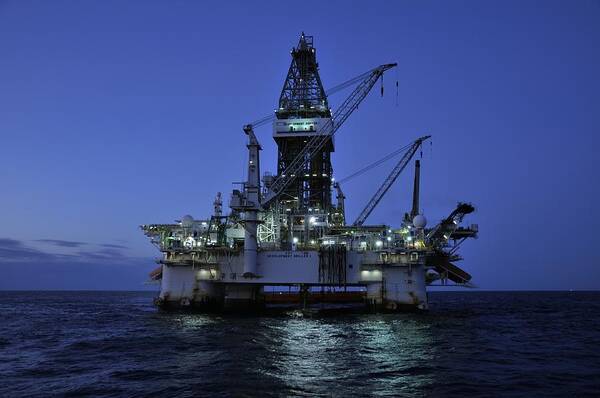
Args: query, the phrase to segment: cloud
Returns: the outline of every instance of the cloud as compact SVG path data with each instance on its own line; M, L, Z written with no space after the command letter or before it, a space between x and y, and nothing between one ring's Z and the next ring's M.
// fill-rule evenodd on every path
M72 248L79 247L88 244L84 242L72 241L53 239L38 239L35 241L39 242L48 243L56 246L63 247Z
M0 238L0 248L10 248L21 247L22 245L23 244L19 241L13 239L7 238Z
M34 260L45 261L54 257L51 254L32 248L26 246L20 241L8 238L0 238L0 261L5 260L5 261Z
M125 255L117 248L91 244L82 247L64 246L55 247L33 240L22 241L16 239L0 237L0 269L2 273L0 280L0 290L74 289L107 290L145 290L149 287L142 284L147 278L148 272L156 266L152 257L130 257ZM49 251L53 249L61 253L55 253Z
M105 249L98 250L92 251L81 251L77 253L81 257L93 259L98 260L109 260L124 259L129 258L124 255L118 250L110 248Z
M128 247L126 246L115 244L114 244L107 243L103 244L98 245L104 247L108 248L123 249L128 249Z
M140 260L129 256L122 253L120 249L125 248L125 246L109 244L99 244L100 249L92 250L81 250L71 253L55 253L28 246L27 244L22 241L9 238L0 238L0 263L13 263L17 262L22 263L28 262L35 263L88 263L92 262L97 263L109 262L112 263L127 263ZM54 239L38 239L33 242L48 243L59 247L68 249L77 248L90 244L82 242L77 242Z

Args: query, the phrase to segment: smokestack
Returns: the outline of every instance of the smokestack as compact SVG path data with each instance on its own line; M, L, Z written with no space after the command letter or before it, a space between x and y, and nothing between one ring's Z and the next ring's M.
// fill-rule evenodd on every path
M419 201L420 179L420 160L416 160L415 165L414 187L413 188L413 198L411 214L411 220L417 215L419 214Z

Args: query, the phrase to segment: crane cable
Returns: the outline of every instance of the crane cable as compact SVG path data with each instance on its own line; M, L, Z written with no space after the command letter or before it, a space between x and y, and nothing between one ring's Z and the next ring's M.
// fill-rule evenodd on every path
M337 182L341 184L361 175L374 168L387 161L388 160L393 158L407 151L414 144L412 143L400 148L378 160L349 175L349 176L343 178L337 181Z
M399 84L398 69L396 69L396 84L395 82L396 90L396 107L398 107L399 103Z

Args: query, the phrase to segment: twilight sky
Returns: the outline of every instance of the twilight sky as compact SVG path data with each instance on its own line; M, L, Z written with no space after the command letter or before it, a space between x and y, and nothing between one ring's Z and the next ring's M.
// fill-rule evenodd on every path
M600 289L600 252L596 246L600 198L597 153L600 144L600 1L490 1L302 2L308 11L303 14L299 3L274 2L60 1L0 1L0 289L141 289L158 253L137 227L144 223L169 223L187 213L199 218L210 214L216 191L229 195L232 181L243 180L246 154L242 125L274 110L290 61L289 51L302 31L314 36L321 76L326 89L382 63L398 62L400 67L385 76L386 94L382 99L377 86L337 134L333 168L338 179L427 133L433 135L433 145L424 147L421 206L431 224L442 219L459 200L473 202L478 210L465 221L480 224L480 239L464 243L462 264L482 289ZM367 222L398 224L409 205L412 171L404 173ZM349 219L356 216L394 164L390 162L345 186ZM276 154L269 126L256 131L263 146L261 169L274 171ZM344 92L329 99L334 108L344 99ZM399 80L398 98L394 85Z

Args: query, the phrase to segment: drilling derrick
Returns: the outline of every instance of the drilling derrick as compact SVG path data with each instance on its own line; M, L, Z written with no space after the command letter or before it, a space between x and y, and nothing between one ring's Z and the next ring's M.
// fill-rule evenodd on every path
M331 111L319 75L315 49L313 45L313 37L302 34L298 44L291 52L292 60L279 100L279 107L276 113L276 119L273 123L273 135L278 147L278 158L277 173L280 178L288 166L303 149L310 138L327 132L321 130L331 118ZM304 212L308 209L319 209L328 211L331 205L331 154L334 150L333 139L329 138L320 151L311 158L306 158L299 175L291 176L295 179L281 194L278 199L282 207Z

